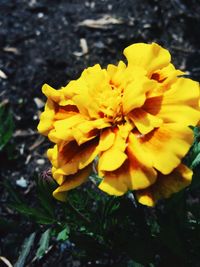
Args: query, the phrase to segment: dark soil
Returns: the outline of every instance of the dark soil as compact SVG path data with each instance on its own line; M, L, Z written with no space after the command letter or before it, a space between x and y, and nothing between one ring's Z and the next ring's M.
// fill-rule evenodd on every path
M188 76L200 81L200 37L199 33L200 25L200 0L101 0L97 1L75 0L42 0L0 0L0 70L6 75L0 76L0 103L6 104L13 112L15 127L13 138L11 142L14 146L14 150L12 160L8 160L3 152L0 156L0 163L1 179L9 178L15 186L17 181L22 177L29 182L26 189L18 187L22 192L29 190L26 195L29 199L29 193L35 186L32 180L34 173L39 173L50 166L45 157L45 152L50 143L38 136L36 128L38 121L39 112L42 111L42 107L38 107L37 100L47 101L41 92L41 87L45 82L56 88L65 85L72 79L77 79L84 68L99 63L104 66L110 63L116 63L122 56L122 52L125 47L136 42L156 42L169 49L172 55L172 60L177 67L187 72ZM112 23L96 28L80 24L87 19L98 20L106 15L114 19ZM62 261L59 266L73 266L67 265L70 261L58 255L56 249L52 254L50 266L55 266L56 260ZM82 53L81 38L87 42L88 50L86 54ZM0 197L4 202L8 194L0 187ZM0 207L0 213L4 216L9 216L8 212ZM5 256L11 253L1 251ZM17 258L9 258L13 263Z

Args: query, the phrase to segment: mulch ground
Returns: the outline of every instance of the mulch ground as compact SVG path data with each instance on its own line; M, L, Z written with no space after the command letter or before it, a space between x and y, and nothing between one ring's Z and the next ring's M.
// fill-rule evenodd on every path
M83 69L99 62L103 67L110 63L117 63L122 57L122 52L125 47L136 42L157 42L170 50L174 64L195 80L200 80L200 37L199 33L200 25L200 5L198 0L121 0L117 1L111 0L88 1L84 0L75 0L71 1L61 0L57 1L51 0L29 0L0 0L0 103L9 107L13 114L15 129L11 142L14 146L13 159L9 160L3 151L0 155L0 163L1 179L8 178L20 190L27 193L29 199L29 193L35 186L32 178L35 173L39 173L48 168L49 164L45 156L45 151L50 145L46 139L39 136L36 129L39 115L42 110L45 99L41 92L41 86L45 83L57 88L67 84L70 80L78 78ZM16 185L16 181L24 178L27 182L27 187L23 188ZM3 188L0 188L0 197L5 201L7 195ZM7 211L0 209L0 213L5 216Z

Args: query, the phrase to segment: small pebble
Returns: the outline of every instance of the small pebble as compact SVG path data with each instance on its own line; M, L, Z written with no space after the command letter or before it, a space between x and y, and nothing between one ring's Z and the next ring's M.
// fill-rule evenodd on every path
M38 15L38 18L43 18L44 17L44 13L40 13L42 12L38 13L37 17Z
M24 177L22 177L16 181L16 184L21 187L23 188L27 188L28 184L27 180L24 179Z
M37 162L37 164L42 165L46 162L45 161L44 159L39 159L35 162Z

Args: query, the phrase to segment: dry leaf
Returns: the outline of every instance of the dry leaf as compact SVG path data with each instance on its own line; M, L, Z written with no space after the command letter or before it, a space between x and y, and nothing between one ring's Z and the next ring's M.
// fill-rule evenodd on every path
M124 22L120 19L118 19L113 17L109 15L104 15L102 18L94 20L92 19L88 19L81 21L83 22L78 23L78 26L84 26L88 27L93 28L105 29L109 27L109 25L114 24L121 24Z
M1 70L0 71L0 78L5 79L7 79L8 78L6 74Z

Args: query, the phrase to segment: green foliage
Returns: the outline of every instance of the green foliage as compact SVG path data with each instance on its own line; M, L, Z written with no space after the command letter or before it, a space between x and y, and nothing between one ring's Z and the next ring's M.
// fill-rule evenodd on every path
M41 236L40 240L39 241L39 246L36 253L36 256L38 259L44 256L45 252L48 250L49 246L50 237L51 233L51 228L48 228Z
M200 163L200 127L193 127L194 137L194 141L192 146L184 161L185 161L185 163L193 169L197 167Z
M12 136L14 128L14 125L12 117L11 112L7 110L4 106L0 106L0 151L2 151L8 143Z
M11 197L11 201L10 204L8 204L9 207L26 216L27 217L29 217L34 220L38 223L45 224L51 224L55 222L56 220L56 218L52 216L53 215L46 212L45 213L46 209L45 202L43 202L43 199L40 201L41 205L40 207L31 207L27 204L25 199L15 190L13 188L11 184L8 180L4 180L3 184L7 189L9 192ZM44 199L44 194L43 197ZM45 209L44 207L45 205Z
M185 159L186 163L194 169L194 175L192 186L174 195L169 199L161 201L156 208L148 208L141 205L135 200L134 196L131 191L123 197L115 197L109 196L98 189L93 183L98 183L98 178L95 174L90 177L91 182L69 192L66 203L60 203L52 198L52 191L55 189L56 185L48 175L41 178L36 179L38 200L37 205L28 204L24 197L18 193L7 180L3 184L10 194L10 202L9 207L28 219L30 223L34 224L34 232L38 236L32 242L36 249L35 250L32 261L36 261L40 262L48 252L51 247L59 246L59 244L75 244L75 249L70 251L74 258L78 258L81 262L90 261L93 263L98 259L103 266L145 267L166 266L174 267L179 266L192 266L197 267L200 261L200 257L198 253L200 246L198 241L200 237L200 217L199 200L195 199L191 194L195 194L199 195L200 184L199 173L200 166L199 161L200 150L199 145L199 128L195 128L195 141L189 153ZM20 254L27 264L28 250ZM6 229L4 220L0 220L0 224ZM9 230L13 227L11 220ZM24 242L28 242L26 238L26 234ZM107 257L107 261L103 260Z
M27 257L28 256L33 245L36 233L32 233L29 237L26 238L22 246L21 251L19 255L19 257L16 263L15 263L14 267L21 267L25 266L25 264Z
M68 240L70 231L68 226L67 224L64 228L64 229L61 230L57 235L57 241L64 241Z

